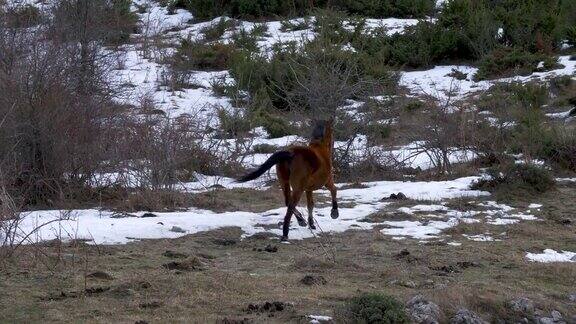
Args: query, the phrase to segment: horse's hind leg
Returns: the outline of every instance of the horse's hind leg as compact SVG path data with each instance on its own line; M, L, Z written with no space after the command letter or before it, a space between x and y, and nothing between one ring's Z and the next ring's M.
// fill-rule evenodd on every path
M302 191L296 189L292 191L292 195L287 211L286 215L284 219L283 228L283 233L282 240L285 241L288 239L289 229L292 215L297 206L302 194ZM296 216L300 225L303 226L300 222L301 220ZM306 222L305 221L302 217L302 221Z
M308 225L306 221L302 215L297 209L298 204L301 198L302 193L303 193L301 189L294 189L292 193L292 199L291 201L294 214L297 219L299 226L304 227Z
M288 167L285 163L281 163L277 165L277 174L283 193L285 201L285 204L288 208L290 201L291 193L291 189L289 180L290 176L290 172Z
M280 182L284 197L286 207L290 210L290 204L292 196L292 192L290 182L290 169L288 163L282 163L277 165L277 175ZM301 213L297 209L297 202L296 205L292 210L292 213L297 219L300 226L307 226L307 225Z
M312 190L307 190L306 193L307 200L308 216L308 225L310 229L316 229L314 222L313 213L314 203L313 198L313 194Z
M291 189L289 182L289 180L285 181L281 179L281 183L286 205L289 209L290 207L291 195L292 194ZM297 219L300 226L307 226L306 222L303 217L301 213L297 210L297 202L292 211L293 214Z
M288 206L287 211L284 219L283 226L283 235L281 239L283 241L287 241L288 239L289 230L291 219L293 212L293 210L289 207Z

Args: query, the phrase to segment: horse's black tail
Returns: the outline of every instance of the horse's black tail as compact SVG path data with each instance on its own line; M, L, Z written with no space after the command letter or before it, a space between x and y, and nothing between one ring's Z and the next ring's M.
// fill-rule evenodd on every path
M276 152L254 171L244 176L237 180L237 182L246 182L255 179L259 177L275 165L279 163L292 160L293 154L289 151L279 151Z

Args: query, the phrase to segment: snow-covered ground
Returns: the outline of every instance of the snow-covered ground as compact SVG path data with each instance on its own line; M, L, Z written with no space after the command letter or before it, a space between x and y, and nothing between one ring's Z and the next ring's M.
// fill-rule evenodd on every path
M474 81L474 76L478 70L476 67L458 65L438 66L428 70L419 71L403 72L401 78L400 84L406 87L414 94L424 95L438 99L441 103L448 104L465 97L476 92L486 90L498 83L523 82L538 80L547 80L554 77L561 76L576 76L576 60L570 60L571 56L568 55L564 56L560 56L558 62L562 67L548 71L540 72L536 72L527 76L519 76L490 80ZM466 79L462 80L458 80L450 75L454 71L458 71L466 75Z
M79 238L91 240L97 244L110 244L125 243L134 239L157 238L172 238L192 233L230 226L238 226L248 235L265 231L280 234L281 228L265 229L262 225L275 225L284 219L285 208L279 208L260 213L253 213L240 211L221 213L193 209L183 212L155 213L157 217L141 217L145 212L136 213L131 217L116 218L114 212L95 210L77 210L66 213L62 211L38 211L25 214L19 228L19 237L25 237L41 224L48 224L29 237L31 242L59 238L66 239ZM341 217L337 220L333 220L329 217L330 207L319 208L315 210L316 219L324 231L341 232L354 228L361 229L371 229L376 223L359 222L364 218L390 203L380 201L385 197L402 189L408 198L436 200L465 196L478 196L487 195L486 192L469 190L468 186L475 178L469 177L452 181L432 182L416 182L408 183L384 181L366 184L369 188L339 190L340 202L355 202L356 206L340 209ZM390 234L413 236L414 231L431 231L427 228L437 228L439 224L431 224L424 229L421 224L397 224L405 229ZM290 238L297 239L312 237L312 233L306 228L294 228ZM173 225L185 231L171 232ZM323 192L326 196L329 192Z
M340 189L338 194L341 205L339 219L334 220L329 217L331 207L327 206L315 209L315 218L323 232L339 233L352 229L361 229L368 230L377 225L384 225L381 233L398 239L409 238L421 240L437 239L444 240L443 231L457 225L461 222L485 222L490 223L496 214L500 220L535 220L528 206L523 213L509 206L493 203L476 203L480 207L485 207L484 211L464 212L447 208L442 201L449 198L487 196L489 193L469 189L470 184L478 177L467 177L448 181L415 182L383 181L365 183L363 188ZM23 214L17 233L18 238L27 237L25 244L45 240L60 239L64 240L83 239L95 244L120 244L142 239L175 238L184 235L226 227L240 227L246 237L261 232L267 232L280 235L282 230L278 225L283 219L286 209L282 205L278 208L259 213L240 211L218 213L207 210L193 209L177 212L157 212L152 215L144 212L129 214L116 213L104 210L38 211ZM409 208L403 207L396 210L412 215L412 220L398 221L380 221L366 222L365 217L390 207L391 201L386 199L393 193L403 192L408 198L439 202L428 205L420 204ZM295 240L311 237L322 232L300 227L293 220L290 238ZM476 241L487 241L500 240L504 238L493 239L489 234L464 237ZM187 190L192 191L201 191L209 189L204 186L190 184ZM254 184L235 184L223 182L228 188L254 186ZM328 191L321 191L325 196L329 197ZM339 188L344 188L345 184L339 184ZM385 213L395 213L388 209Z
M541 253L526 253L526 257L529 261L546 263L555 262L576 262L576 252L564 251L558 252L552 249L546 249Z

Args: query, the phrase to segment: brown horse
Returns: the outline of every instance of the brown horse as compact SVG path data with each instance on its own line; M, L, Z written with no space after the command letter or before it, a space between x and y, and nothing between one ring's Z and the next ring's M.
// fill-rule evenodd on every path
M276 152L257 169L238 180L240 182L246 182L257 178L276 164L278 178L282 187L287 211L284 219L282 240L287 240L292 215L295 215L300 226L308 226L302 215L296 208L303 193L306 192L308 212L308 225L311 229L315 229L313 214L313 191L325 187L330 191L332 200L331 218L336 219L339 215L336 197L337 190L334 184L332 164L333 134L332 121L318 121L315 125L309 146L292 146L285 150Z

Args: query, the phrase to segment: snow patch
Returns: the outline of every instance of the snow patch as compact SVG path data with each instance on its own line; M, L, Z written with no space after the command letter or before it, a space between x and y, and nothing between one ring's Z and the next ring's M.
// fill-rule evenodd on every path
M458 224L458 219L450 219L447 221L430 221L426 223L418 221L385 221L384 224L393 227L380 230L383 234L395 236L407 236L416 239L424 240L427 239L437 238L442 231Z
M556 178L554 179L558 182L576 182L576 178Z
M328 316L318 315L309 315L307 316L310 320L310 323L316 324L326 322L332 321L332 317Z
M558 252L552 249L546 249L541 253L526 253L526 257L529 261L536 262L548 263L555 262L576 262L576 252L564 251Z
M492 220L487 221L488 224L495 225L508 225L517 223L520 221L517 219L511 219L501 218L497 218Z
M55 210L38 211L22 214L22 221L17 231L17 236L21 238L31 234L26 244L59 238L64 240L85 239L97 244L122 244L136 240L143 239L175 238L184 235L226 227L240 227L246 237L263 231L281 236L282 231L278 224L284 219L285 208L281 207L261 213L240 211L217 213L207 210L192 209L176 212L155 212L155 217L142 217L144 211L128 215L118 215L113 212L92 209L71 211L69 217L61 217L67 212ZM403 192L409 197L417 197L435 200L465 196L481 196L489 193L467 189L476 176L449 181L429 182L413 182L385 181L366 183L369 188L339 190L339 200L357 203L354 207L340 208L340 218L336 220L330 218L331 205L315 209L315 218L325 232L339 233L352 229L370 229L379 224L362 221L368 216L387 206L389 202L380 202L381 198L393 192ZM394 236L407 236L421 239L436 238L444 229L454 226L459 222L455 217L447 221L411 222L387 222L379 223L395 227L388 229L384 229L382 233ZM293 221L290 235L291 239L311 238L313 234L309 229L300 227ZM236 185L224 178L217 179L198 175L200 183L208 183L212 181L232 187ZM198 190L205 190L206 185L189 184L187 189L191 191ZM184 233L169 231L175 226L181 228ZM321 191L324 195L329 196L329 191ZM41 223L46 225L34 231Z
M448 211L448 207L441 205L414 205L416 206L408 207L402 207L398 209L398 210L407 214L413 214L416 212L427 212L444 211Z
M443 104L449 104L454 101L461 99L475 92L486 90L497 83L526 82L536 80L547 80L554 77L566 75L570 76L574 74L576 70L576 61L570 60L570 55L559 56L558 64L562 68L541 72L536 72L530 75L524 76L517 76L490 80L474 81L473 76L477 73L478 69L474 67L458 65L438 66L428 70L418 71L403 72L400 81L400 85L407 87L413 94L430 96L438 100ZM450 76L453 69L464 73L467 77L463 80L458 80Z
M474 241L485 242L496 241L500 241L499 239L495 239L491 236L489 234L485 234L471 235L463 234L463 236L470 240Z

